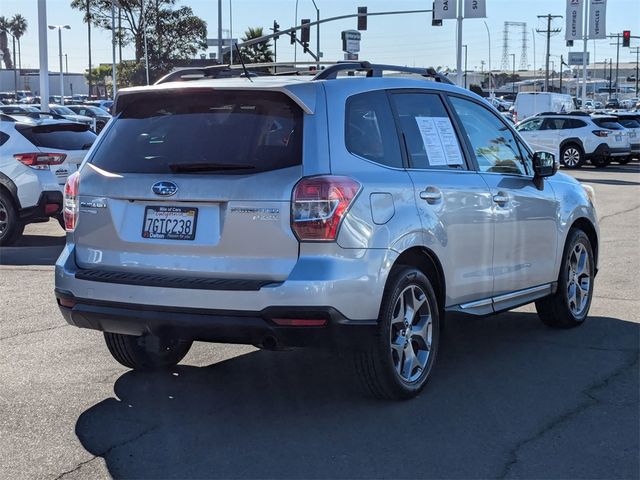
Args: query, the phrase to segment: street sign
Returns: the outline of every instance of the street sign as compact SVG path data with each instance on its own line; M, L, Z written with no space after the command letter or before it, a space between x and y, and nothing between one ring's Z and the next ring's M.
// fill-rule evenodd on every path
M361 33L356 30L347 30L341 32L342 44L342 51L350 53L358 53L360 50Z
M347 61L356 61L359 59L358 54L351 53L345 52L344 55L344 60Z
M568 57L568 65L582 65L583 63L583 52L569 52ZM586 52L586 63L588 66L589 62L589 52Z
M238 43L238 39L236 38L228 39L230 38L223 38L222 40L222 44L221 46L225 47L229 47L234 45L234 44ZM218 45L218 40L219 39L216 38L212 39L208 39L206 40L208 48L209 47L217 47Z

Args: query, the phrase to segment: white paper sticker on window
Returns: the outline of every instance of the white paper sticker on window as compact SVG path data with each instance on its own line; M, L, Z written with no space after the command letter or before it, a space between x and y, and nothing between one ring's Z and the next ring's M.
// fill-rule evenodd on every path
M448 117L416 117L415 119L421 134L430 166L459 165L463 165L463 159L454 129Z

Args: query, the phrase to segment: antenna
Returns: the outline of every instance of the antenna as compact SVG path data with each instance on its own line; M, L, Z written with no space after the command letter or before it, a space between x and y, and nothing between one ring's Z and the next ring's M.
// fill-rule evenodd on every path
M234 45L239 57L244 71L245 76L247 77L249 81L253 82L252 78L251 80L251 75L247 69L244 60L243 56L236 42Z

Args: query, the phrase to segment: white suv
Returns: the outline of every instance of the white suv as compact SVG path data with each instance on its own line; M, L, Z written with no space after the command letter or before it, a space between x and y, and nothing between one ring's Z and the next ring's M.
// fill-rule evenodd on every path
M593 117L586 113L575 112L570 114L543 113L527 119L517 125L516 129L527 142L535 149L549 151L559 156L560 162L567 168L580 168L587 160L597 167L606 167L612 159L628 157L631 152L627 132L613 117L598 115Z
M87 125L57 120L42 120L19 116L0 115L0 246L5 246L14 242L22 234L25 224L48 221L50 217L60 217L63 202L62 189L69 174L75 171L97 135L89 130Z

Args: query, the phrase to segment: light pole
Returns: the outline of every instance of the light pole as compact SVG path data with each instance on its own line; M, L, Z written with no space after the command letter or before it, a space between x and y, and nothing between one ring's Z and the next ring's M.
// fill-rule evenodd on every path
M512 58L513 63L512 72L512 93L515 93L515 57L516 55L512 53L513 54L509 54Z
M116 44L115 21L115 0L111 0L111 20L112 42L112 99L115 99L117 88L117 83L116 60Z
M464 66L464 87L466 90L467 86L467 46L466 44L461 46L464 48L465 54L464 59L465 57Z
M68 56L65 52L64 56L65 58L65 74L69 75L68 74Z
M484 24L487 31L488 39L488 63L489 81L490 97L494 97L493 89L493 85L491 68L491 42L490 31L486 21L484 21Z
M144 10L144 0L141 3L141 14L143 25L143 37L144 45L145 63L146 79L146 83L148 86L150 82L149 79L149 67L148 56L147 33L147 10Z
M318 23L316 27L317 40L316 41L316 56L318 60L317 69L319 72L320 68L320 24ZM319 22L320 20L320 14L319 9L316 4L315 0L312 0L314 6L316 10L317 16L317 21Z
M63 58L62 49L62 29L68 29L72 28L68 25L49 25L48 28L52 30L58 29L59 51L59 60L60 68L59 72L60 84L60 104L64 106L64 78L63 63L62 56ZM46 99L41 99L41 103Z

